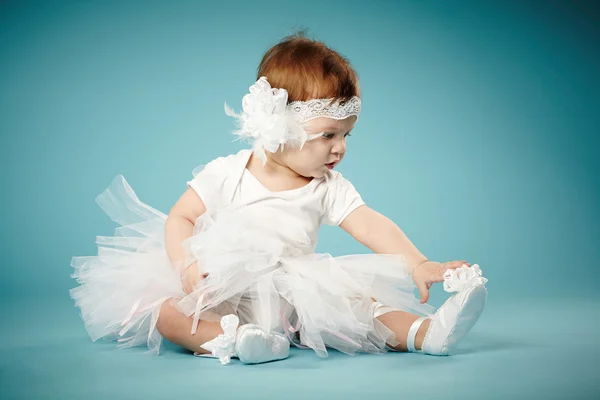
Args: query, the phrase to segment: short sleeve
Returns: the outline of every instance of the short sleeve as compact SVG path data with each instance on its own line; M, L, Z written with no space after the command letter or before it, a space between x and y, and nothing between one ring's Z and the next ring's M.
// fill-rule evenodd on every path
M196 168L193 173L195 175L193 179L187 182L187 185L193 189L197 193L204 203L207 209L213 209L219 206L223 200L223 191L228 172L227 165L225 157L219 157L202 167Z
M359 207L365 204L362 198L350 181L345 178L337 171L331 171L331 175L328 179L328 186L325 204L325 210L323 223L336 226L341 224L347 216Z

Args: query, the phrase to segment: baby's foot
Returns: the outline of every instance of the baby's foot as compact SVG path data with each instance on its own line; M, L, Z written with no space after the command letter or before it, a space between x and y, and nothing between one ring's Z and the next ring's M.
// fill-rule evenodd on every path
M267 332L256 325L247 324L239 328L237 335L236 350L237 357L245 364L255 364L284 359L288 357L289 353L290 344L287 338L282 334L274 332Z
M479 266L475 264L470 267L464 266L455 270L447 270L444 279L444 289L449 292L458 291L452 296L439 308L435 314L429 317L431 321L421 347L422 352L432 355L448 355L453 353L461 339L465 337L479 318L485 306L487 295L487 290L484 285L488 280L482 276ZM409 330L408 351L416 351L414 344L414 339L421 323L427 318L423 317L415 321Z
M212 340L203 344L201 347L206 350L212 353L208 355L195 354L201 356L206 356L219 358L222 364L228 364L231 358L239 358L244 364L255 364L278 360L287 358L289 354L289 342L285 336L279 333L273 332L267 332L257 325L248 324L241 326L238 330L239 318L235 315L231 314L223 317L221 323L224 333Z
M480 316L484 308L487 295L487 289L482 285L478 284L470 288L455 294L446 301L431 318L431 322L422 344L422 352L432 355L448 355L453 353L460 340L465 337L474 325Z

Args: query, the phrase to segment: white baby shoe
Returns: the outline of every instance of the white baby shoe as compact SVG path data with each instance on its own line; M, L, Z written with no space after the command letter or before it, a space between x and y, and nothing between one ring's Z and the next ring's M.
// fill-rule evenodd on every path
M267 332L258 325L246 324L238 328L239 323L239 319L236 315L230 314L221 318L221 326L225 333L219 335L214 339L199 346L212 354L205 354L195 353L194 355L202 357L211 357L218 358L223 365L228 364L232 358L239 358L244 364L255 364L284 359L288 357L290 345L288 339L282 334L275 332Z
M418 318L409 329L407 346L409 351L415 352L419 351L432 355L448 355L453 353L460 340L467 335L480 316L485 306L487 295L487 290L484 285L488 280L482 276L482 272L478 265L474 264L470 268L465 265L454 270L448 269L444 275L444 290L448 292L457 292L446 301L433 316ZM414 345L416 334L420 326L428 317L431 321L420 350L416 350Z

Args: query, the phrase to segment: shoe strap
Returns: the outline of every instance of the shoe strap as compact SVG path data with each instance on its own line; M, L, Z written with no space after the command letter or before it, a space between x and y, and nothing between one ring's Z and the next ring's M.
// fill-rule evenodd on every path
M427 318L428 317L422 317L414 321L409 330L407 340L407 345L408 351L412 352L416 352L417 351L415 347L415 341L416 335L421 325Z
M223 316L220 323L224 333L219 335L213 339L200 345L201 348L212 353L212 355L219 359L222 364L227 364L230 362L230 358L236 356L235 351L235 346L239 332L242 331L244 326L239 327L239 317L234 314L228 314L230 315Z

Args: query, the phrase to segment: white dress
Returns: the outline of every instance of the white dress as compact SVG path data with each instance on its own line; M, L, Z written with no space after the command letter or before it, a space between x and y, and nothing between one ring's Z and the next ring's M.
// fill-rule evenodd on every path
M435 310L429 305L420 303L414 295L415 287L401 255L362 254L339 257L315 253L320 224L339 225L349 214L364 203L352 184L338 172L332 171L300 188L281 192L269 192L246 168L252 150L243 150L236 154L212 160L187 184L195 190L206 205L207 211L196 220L193 235L182 243L187 255L186 265L197 260L201 270L208 275L190 295L183 292L179 273L171 265L164 246L164 226L167 216L140 201L122 176L118 176L96 200L105 212L119 225L113 237L97 237L98 256L73 258L74 276L80 284L70 292L78 307L92 340L100 338L118 339L120 348L146 344L152 352L158 353L162 337L155 327L160 307L167 298L178 298L177 306L183 313L196 319L218 320L222 316L233 313L238 315L242 324L255 323L266 329L284 332L296 346L312 348L320 357L327 357L327 347L349 354L360 352L380 353L386 351L386 344L395 341L393 333L373 317L377 303L421 315L429 315Z

